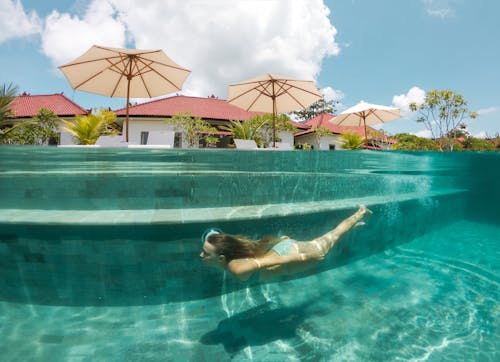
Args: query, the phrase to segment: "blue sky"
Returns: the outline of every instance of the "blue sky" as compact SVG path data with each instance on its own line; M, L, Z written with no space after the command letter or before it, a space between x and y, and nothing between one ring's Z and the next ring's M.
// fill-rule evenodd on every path
M469 131L476 136L493 136L500 132L500 27L497 23L500 2L493 0L340 0L148 0L80 0L74 1L0 0L0 49L1 53L0 82L17 84L20 91L32 94L63 93L85 108L100 107L122 108L125 101L119 97L114 99L72 90L57 67L75 58L94 44L149 49L161 48L176 62L192 71L181 93L186 95L227 97L227 85L268 72L306 79L314 79L327 97L340 101L339 112L363 100L372 103L401 107L404 117L382 127L390 133L406 132L425 135L425 129L406 108L409 102L421 100L426 91L433 89L450 89L463 95L468 102L470 109L479 113L479 118L467 122Z

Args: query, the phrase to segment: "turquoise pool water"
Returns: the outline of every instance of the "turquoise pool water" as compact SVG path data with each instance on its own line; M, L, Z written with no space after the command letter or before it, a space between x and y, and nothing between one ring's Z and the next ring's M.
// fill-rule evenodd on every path
M483 153L293 152L126 150L20 148L0 148L0 185L2 192L0 211L0 353L5 361L43 360L52 361L247 361L408 361L495 361L499 359L499 313L500 197L496 183L500 174L500 155ZM208 225L257 237L267 233L288 234L303 240L327 230L355 210L359 203L366 203L374 212L365 225L350 232L315 272L267 284L246 285L199 265L200 234Z

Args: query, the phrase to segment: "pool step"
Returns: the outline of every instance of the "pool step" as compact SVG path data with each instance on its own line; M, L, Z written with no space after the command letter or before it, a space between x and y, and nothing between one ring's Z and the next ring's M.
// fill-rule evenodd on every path
M0 209L0 223L7 224L77 225L144 225L167 224L184 224L265 219L276 217L297 216L337 210L353 209L362 204L370 206L402 202L413 200L421 200L425 202L436 197L463 193L467 190L457 189L446 189L433 192L417 192L388 195L370 196L323 201L284 203L261 205L226 207L169 209L105 210L51 210L29 209Z
M7 172L0 174L0 188L2 192L2 201L0 207L7 209L34 209L73 210L144 209L206 208L214 206L225 207L250 206L270 203L276 204L362 197L375 194L394 194L420 191L424 184L428 189L437 187L425 176L408 175L404 177L396 177L377 174L302 172L285 172L213 171L197 170L193 171L169 170L162 169L139 172L113 172L109 171L89 172L85 170L77 172Z

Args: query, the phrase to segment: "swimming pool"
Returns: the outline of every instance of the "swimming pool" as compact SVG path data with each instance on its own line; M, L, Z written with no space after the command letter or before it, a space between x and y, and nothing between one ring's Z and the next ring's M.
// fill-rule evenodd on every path
M328 152L281 152L267 151L79 149L0 147L1 226L0 231L0 352L5 360L93 360L117 361L214 360L303 361L386 360L498 360L500 195L495 184L500 175L500 154L480 153ZM257 237L263 234L287 234L303 240L325 232L350 213L362 202L375 211L364 226L351 231L315 272L263 285L246 285L200 265L200 234L209 226Z

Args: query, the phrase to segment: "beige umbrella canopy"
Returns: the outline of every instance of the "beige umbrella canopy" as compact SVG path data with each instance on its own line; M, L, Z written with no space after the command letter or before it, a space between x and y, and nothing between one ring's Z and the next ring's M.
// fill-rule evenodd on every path
M367 139L367 125L374 125L381 124L400 118L400 110L396 108L379 105L371 104L361 101L360 103L344 111L330 120L332 124L347 126L364 126L365 135L365 139Z
M71 62L59 67L73 88L91 93L113 97L126 97L126 141L128 141L129 98L150 98L181 90L182 86L190 71L173 62L162 50L144 50L120 48L113 48L94 45L85 53Z
M276 134L275 119L277 114L306 108L316 101L323 97L312 81L295 79L271 74L266 74L262 76L235 84L229 85L229 93L228 102L248 111L272 113L273 117L273 147L275 146Z

